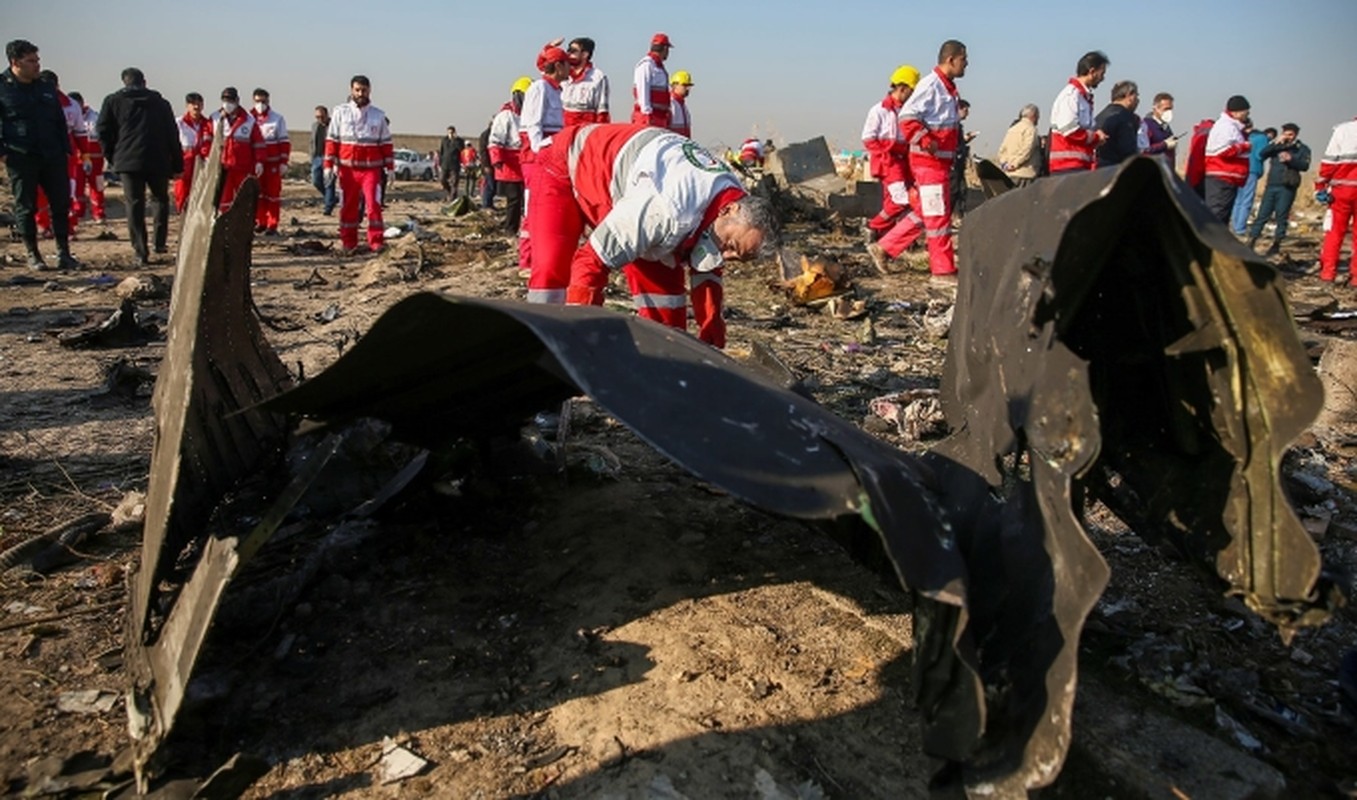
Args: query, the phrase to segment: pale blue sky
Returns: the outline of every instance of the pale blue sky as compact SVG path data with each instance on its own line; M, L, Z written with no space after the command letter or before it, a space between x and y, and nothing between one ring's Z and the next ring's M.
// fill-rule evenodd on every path
M595 62L611 77L614 116L623 119L630 113L630 74L655 31L667 32L675 44L667 67L692 71L696 85L689 101L696 138L710 145L736 145L748 134L795 142L821 133L839 147L857 148L865 111L884 94L888 75L901 62L928 69L942 40L956 37L968 45L971 69L958 86L973 105L968 129L980 132L976 152L992 154L1017 110L1027 101L1039 105L1045 123L1052 100L1086 50L1102 49L1113 62L1095 103L1101 109L1115 80L1135 79L1144 95L1141 113L1158 90L1176 95L1175 126L1181 132L1203 116L1217 117L1229 94L1246 94L1260 127L1294 120L1311 146L1322 151L1333 125L1357 115L1357 0L1158 2L1084 4L1078 12L1066 1L961 0L932 7L916 2L681 2L477 3L406 0L389 3L295 0L213 2L134 0L105 4L73 0L1 0L6 40L23 36L39 45L44 67L57 71L66 90L81 90L93 106L118 86L122 67L137 65L178 110L185 91L200 91L212 106L222 87L232 83L244 94L263 85L294 129L308 125L312 106L343 101L351 74L366 73L373 81L373 101L387 112L397 133L438 133L451 122L464 134L478 135L518 75L531 74L537 49L552 37L592 36L599 44Z

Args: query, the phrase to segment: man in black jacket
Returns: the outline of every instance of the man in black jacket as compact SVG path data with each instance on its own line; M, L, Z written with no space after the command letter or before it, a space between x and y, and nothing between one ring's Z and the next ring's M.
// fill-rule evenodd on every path
M1286 123L1277 137L1260 151L1260 158L1268 163L1267 182L1261 205L1249 232L1249 247L1254 247L1261 234L1264 224L1275 216L1275 230L1272 244L1267 252L1268 256L1279 255L1281 241L1285 236L1288 228L1289 214L1304 173L1310 168L1311 150L1298 139L1299 127L1294 123Z
M55 86L38 79L41 69L38 48L30 42L21 39L8 42L6 49L9 68L0 73L0 162L6 166L15 203L16 221L28 254L28 267L39 270L48 268L38 249L37 227L34 215L37 207L37 191L40 186L48 199L52 215L52 228L58 250L58 266L62 269L75 269L83 266L69 253L69 227L70 183L68 169L71 140Z
M1135 114L1139 98L1137 85L1131 81L1121 81L1113 86L1111 102L1097 116L1095 122L1097 129L1107 133L1107 138L1096 150L1098 168L1116 165L1135 156L1140 150L1138 137L1140 132L1140 118Z
M440 171L441 184L446 194L446 199L450 201L458 196L461 166L461 153L465 146L465 141L457 134L455 126L448 126L446 135L441 142L438 154Z
M144 75L140 69L129 67L121 73L123 88L104 99L97 123L98 135L107 158L122 179L127 207L129 238L140 263L144 265L150 263L146 232L146 190L150 190L152 200L154 248L156 253L166 253L170 202L168 194L169 179L182 171L183 163L175 115L169 103L158 92L146 88Z

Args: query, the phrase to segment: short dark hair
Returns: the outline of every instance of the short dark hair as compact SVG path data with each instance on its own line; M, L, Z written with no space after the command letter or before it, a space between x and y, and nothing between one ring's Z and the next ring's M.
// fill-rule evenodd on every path
M1160 92L1154 96L1153 101L1156 105L1165 100L1174 101L1174 97L1170 94L1166 92Z
M40 71L39 75L39 79L52 83L55 85L59 85L59 79L56 73L49 69Z
M1289 131L1293 133L1298 134L1300 130L1299 126L1296 123L1289 122L1282 125L1282 131Z
M71 99L79 103L83 104L84 100L83 95L77 91L73 91L66 94Z
M190 92L185 95L185 103L191 103L204 104L204 97L199 93L195 92Z
M267 89L257 87L253 90L252 97L262 97L266 99L270 99L270 94Z
M450 132L456 133L456 129L455 125L448 125L446 129Z
M1270 138L1275 138L1278 132L1276 128L1268 127L1263 130L1264 134Z
M1076 66L1076 76L1089 74L1101 67L1110 64L1110 59L1103 52L1094 50L1084 54L1079 60Z
M145 75L139 68L133 67L128 67L123 70L121 74L121 79L124 85L130 87L140 87L145 85Z
M350 86L357 84L370 88L371 84L367 76L359 74L352 77L350 82Z
M326 106L322 105L316 105L313 110L322 112L328 114L329 110Z
M20 39L16 39L7 43L6 48L6 55L9 62L13 63L31 54L38 52L38 47L28 40Z
M964 99L958 99L958 107L961 108L969 109L971 105L969 101Z
M1113 101L1119 100L1127 97L1133 94L1138 94L1138 85L1133 81L1126 80L1117 82L1112 88L1111 97Z
M584 37L579 37L569 41L568 46L578 46L580 50L587 52L591 58L595 51L595 42L592 38Z
M966 51L966 47L961 41L950 39L943 42L939 49L938 62L940 65L949 59Z

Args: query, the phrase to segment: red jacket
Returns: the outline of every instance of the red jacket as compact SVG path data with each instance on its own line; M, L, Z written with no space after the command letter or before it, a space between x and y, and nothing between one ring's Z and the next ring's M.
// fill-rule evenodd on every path
M585 64L571 71L569 79L563 83L561 97L564 115L564 125L569 126L593 123L611 123L609 108L609 86L607 76L591 64Z
M269 165L278 164L285 164L290 160L291 144L284 118L270 106L263 115L253 110L250 113L255 119L258 128L265 143L264 162Z
M909 147L901 132L899 112L903 104L897 101L888 93L882 101L869 109L862 134L864 148L870 155L869 164L871 175L885 186L898 182L910 183L908 160ZM746 140L746 146L751 141L757 145L759 140Z
M954 82L935 67L933 71L924 76L902 107L900 114L901 133L910 146L908 158L912 172L922 180L927 175L935 175L941 171L950 171L959 143L960 121L957 91ZM930 146L935 150L931 153L927 151Z
M390 171L394 169L394 147L388 120L383 111L371 103L361 106L350 100L333 108L327 134L323 167L329 169L336 166L358 170L385 170Z
M519 114L512 102L506 102L492 120L487 151L496 181L520 183L524 180L521 162L522 139L519 129Z
M1236 187L1242 187L1247 181L1249 174L1249 155L1251 145L1241 123L1229 116L1227 111L1213 125L1206 137L1204 153L1205 157L1205 176L1219 180Z
M1209 119L1204 119L1194 126L1189 143L1189 151L1185 167L1185 178L1188 184L1195 189L1199 188L1204 181L1206 168L1206 142L1214 121Z
M645 124L668 129L670 121L670 97L669 76L658 54L651 52L638 63L634 71L632 89L633 99L632 124Z
M253 117L245 109L238 107L229 116L219 112L214 113L213 121L221 120L223 129L216 134L224 137L221 163L223 169L252 172L257 163L262 163L265 152L265 144Z
M691 117L687 109L685 100L676 97L671 94L671 117L669 129L683 136L691 138Z
M604 264L613 268L637 257L655 259L659 255L651 251L658 241L675 232L683 236L677 247L664 255L672 255L677 263L685 263L698 239L712 224L723 208L745 196L738 178L703 149L649 125L602 125L564 128L548 156L565 162L580 210L595 230L589 241ZM657 206L636 203L622 204L629 181L613 179L617 171L629 174L638 169L658 177L661 184L676 187L665 196L671 201ZM666 137L672 141L660 141L661 147L646 147L651 143ZM611 224L620 216L626 219L620 224Z
M1329 190L1334 197L1346 200L1357 200L1357 119L1336 125L1321 162L1319 175L1315 181L1315 191Z
M177 121L181 150L186 158L197 156L205 159L209 156L213 140L213 122L209 117L201 116L195 121L187 113Z
M1096 130L1092 93L1076 78L1071 78L1054 101L1050 120L1049 171L1053 173L1096 169Z

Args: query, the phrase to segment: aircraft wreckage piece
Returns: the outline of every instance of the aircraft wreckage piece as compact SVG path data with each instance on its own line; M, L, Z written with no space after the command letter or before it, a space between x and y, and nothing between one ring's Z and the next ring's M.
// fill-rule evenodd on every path
M217 217L218 177L222 137L217 137L209 158L199 166L186 213L169 315L168 344L153 394L157 430L152 458L140 565L134 581L127 628L126 662L131 679L127 707L139 778L144 779L145 768L173 724L200 649L221 594L241 558L235 537L219 538L208 534L209 516L220 500L243 478L274 462L286 438L286 417L250 407L292 384L286 369L264 337L251 310L250 261L258 183L247 179L227 212ZM198 553L196 564L185 554Z
M969 218L962 253L962 279L944 386L954 437L923 458L905 454L682 333L601 309L552 307L424 294L397 303L332 368L263 407L335 421L365 416L386 419L400 438L432 447L517 426L536 411L583 392L649 443L694 474L765 510L808 519L859 519L870 526L901 583L917 593L914 691L925 725L925 748L950 762L939 779L963 783L972 793L1015 797L1055 779L1068 747L1079 637L1085 617L1106 584L1107 567L1079 526L1086 495L1105 497L1123 514L1143 502L1136 529L1171 536L1194 552L1215 554L1219 570L1254 607L1285 627L1322 620L1325 600L1315 589L1318 557L1279 494L1276 478L1281 448L1315 415L1319 394L1270 268L1254 262L1150 161L1135 161L1122 169L1045 182L989 202Z

